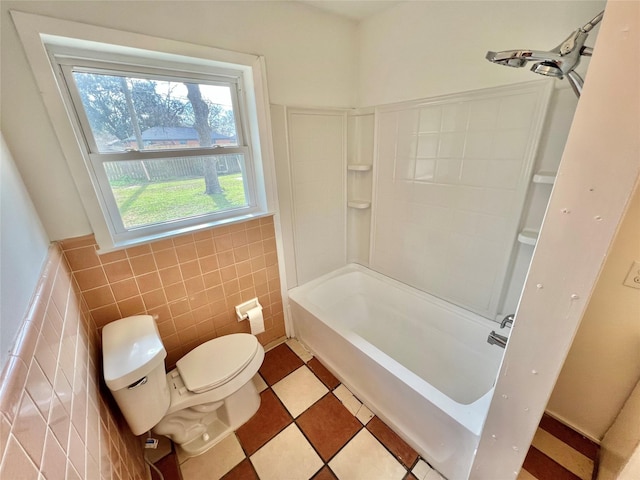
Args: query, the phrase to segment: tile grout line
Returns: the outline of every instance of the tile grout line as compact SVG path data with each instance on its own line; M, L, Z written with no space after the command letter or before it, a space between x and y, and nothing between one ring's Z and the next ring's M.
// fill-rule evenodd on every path
M293 424L311 447L322 463L320 467L310 478L316 477L326 466L331 474L337 478L335 473L328 463L338 456L362 430L366 430L373 438L391 457L404 471L403 480L414 474L412 470L422 460L434 471L430 464L416 452L417 458L410 466L406 466L393 451L368 428L368 422L364 423L344 405L341 399L336 396L335 390L342 386L363 406L369 408L355 396L343 383L336 379L339 383L334 387L327 385L312 368L308 367L308 361L318 357L311 356L307 362L286 341L274 346L271 350L283 344L302 361L302 364L277 381L274 385L283 380L302 367L306 367L321 384L326 387L327 391L321 398L315 401L294 417L272 387L258 371L258 374L266 386L260 393L270 390L272 396L276 398L279 405L287 414L290 421L282 428L276 432L249 456L246 449L236 436L243 453L243 459L220 478L226 476L247 459L252 470L258 479L261 479L250 457L256 454L285 430ZM315 445L297 422L300 417L330 393L355 419L359 427L326 462ZM318 361L322 367L326 368L319 360ZM178 466L182 465L178 460ZM235 431L231 433L236 435Z
M319 469L313 473L310 478L312 479L318 476L318 474L326 468L330 474L337 478L337 476L329 464L334 458L336 458L364 428L368 432L402 468L405 472L403 480L416 475L412 472L418 465L422 461L432 470L439 474L429 463L417 453L417 458L408 466L403 463L389 447L374 434L368 427L369 422L364 423L354 414L348 409L341 399L336 396L335 390L342 386L363 406L369 408L342 383L335 379L339 382L337 386L333 387L324 382L316 372L308 364L311 360L316 359L322 367L326 368L318 359L305 349L308 354L308 359L306 360L298 353L297 349L291 346L288 341L283 341L269 350L271 350L283 344L302 361L302 365L299 366L274 383L275 384L289 376L303 366L310 370L318 381L327 388L327 392L320 398L315 401L296 416L294 417L280 398L261 374L259 374L266 387L259 393L261 394L270 389L270 393L276 398L279 405L286 413L290 420L285 426L276 432L257 449L254 453L255 454L293 424L313 450L322 463ZM330 394L333 394L334 398L355 418L359 424L357 431L351 435L337 451L325 462L318 449L298 423L298 419L306 412ZM237 439L244 456L242 460L221 477L223 479L231 472L246 460L248 461L250 467L256 478L260 479L257 471L243 444ZM542 457L547 459L551 463L565 470L572 475L577 475L560 462L557 461L542 450L536 448L532 443L531 448L537 450ZM560 437L540 426L544 431L574 451L586 457L585 454L560 438ZM528 470L523 466L522 470L531 478L538 480L551 480L543 477L538 477ZM332 376L332 372L328 371Z
M542 429L538 429L532 441L533 446L553 460L584 480L590 480L593 469L593 461L571 446L552 434Z
M433 470L435 470L431 465L418 454L416 460L412 462L412 466L407 466L401 461L398 458L394 452L372 432L371 432L367 426L369 422L365 423L361 422L357 417L357 415L352 414L360 424L360 428L343 445L334 453L330 459L325 462L325 464L330 470L329 462L339 454L353 439L358 434L365 428L379 444L390 454L392 458L396 460L407 473L404 475L412 474L412 470L421 459ZM336 386L332 388L325 384L316 373L312 369L308 367L312 372L329 390L328 394L333 394L336 399L346 408L342 400L335 395L335 390L342 386L360 403L360 408L364 406L371 411L348 387L341 382ZM305 365L314 358L325 368L317 357L313 356L309 351L311 358L306 361L287 343L287 346L297 355L302 359ZM316 402L308 407L307 410L313 406ZM309 440L305 434L305 438L309 441ZM314 445L310 442L312 446Z
M412 465L407 467L403 462L399 460L393 452L368 429L367 424L364 424L361 422L362 427L356 434L363 428L367 429L376 439L407 471L407 472L412 474L412 471L421 460L425 462L431 469L437 472L437 470L432 467L430 463L423 458L418 454L417 458ZM561 438L554 433L547 430L541 425L539 428L543 429L547 433L555 438L560 442L565 445L572 450L590 460L592 460L595 469L595 460L590 458L589 456ZM561 462L557 461L543 450L538 449L540 452L552 461L570 472L575 475L578 476L573 470L566 466ZM365 403L363 402L355 395L351 391L344 383L340 382L339 385L329 390L329 393L334 393L334 397L335 395L334 391L340 386L344 386L351 395L363 406L367 408ZM295 349L290 346L288 342L285 342L293 352L301 358L306 365L313 358L318 359L305 349L311 357L309 360L305 361L298 353ZM570 430L570 434L581 435L569 427L565 425L560 422L558 422L561 426ZM332 457L333 459L355 436L355 435L351 439L342 446ZM309 368L316 376L322 383L322 381L318 375L310 368ZM338 399L344 406L344 403L338 398ZM331 388L329 387L325 384L326 388ZM551 420L558 421L552 418ZM534 447L533 442L531 447ZM537 479L540 480L547 480L545 479ZM328 461L327 464L328 467Z
M314 405L328 395L333 394L336 399L340 401L333 393L333 389L328 386L307 366L307 362L303 361L303 365L302 365L278 381L282 380L304 366L306 366L321 383L326 386L328 391L319 399L307 408L296 417L293 417L282 401L275 392L269 384L263 379L267 385L267 388L262 391L271 390L273 394L284 409L290 416L293 420L288 424L281 430L276 433L259 448L254 454L256 453L287 428L293 424L294 424L318 456L322 462L322 466L315 472L311 478L315 477L325 466L335 475L333 471L330 467L328 463L356 436L365 426L361 424L357 432L348 439L343 446L334 453L329 460L325 461L321 455L317 448L311 440L297 422L297 419L301 416ZM245 452L246 457L252 465L255 470L250 458ZM291 349L293 353L297 353ZM244 446L243 449L244 452Z
M406 466L403 462L398 459L395 453L390 450L385 443L384 443L373 434L368 428L368 423L370 422L364 423L357 418L357 415L353 415L357 420L360 424L360 427L358 431L346 442L345 443L325 464L328 466L329 461L339 454L338 453L344 449L349 442L363 429L365 429L383 446L392 457L398 461L401 465L408 473L412 473L412 469L417 465L420 460L424 461L432 470L435 470L427 461L420 456L418 452L416 452L417 456L416 460L412 462L412 466ZM359 403L370 411L369 406L368 408L364 402L363 402L355 395L351 391L344 383L340 382L337 386L332 388L325 384L329 390L328 394L329 393L333 394L340 403L344 406L344 403L336 396L334 392L340 386L344 386L347 390ZM310 359L306 361L292 348L290 346L287 341L286 343L289 348L301 358L305 364L306 365L307 365L309 361L315 358L321 365L325 368L317 357L313 356L310 352L308 352L311 357ZM324 384L318 375L312 370L314 369L309 368L316 377L317 378ZM307 408L307 411L310 407L311 409L311 406ZM373 417L372 417L368 420L370 421ZM376 416L375 413L374 416Z
M303 366L307 366L307 367L321 383L327 387L328 392L298 415L297 417L293 417L293 422L316 452L323 461L323 465L314 476L325 466L326 466L332 471L328 463L339 454L353 439L358 434L365 428L372 436L391 456L407 473L411 473L411 470L422 457L418 454L416 459L409 468L403 462L399 460L395 453L391 451L389 447L383 442L367 428L367 424L362 423L358 418L347 409L356 419L360 425L359 429L326 461L320 455L315 446L297 423L297 419L304 413L323 398L332 393L336 399L342 404L346 410L346 407L340 398L335 395L334 391L342 385L362 406L367 406L356 396L341 382L337 386L332 388L325 384L319 376L307 365L310 360L317 357L312 356L307 362L286 342L283 342L287 347L303 361L303 365L297 368L294 372ZM280 381L293 373L291 372L280 380ZM430 464L423 459L427 465L433 469ZM275 434L272 438L275 438Z
M543 430L549 433L585 456L595 462L598 455L599 445L595 442L584 435L546 413L543 414L539 427Z
M323 466L314 475L314 476L318 474L321 469L325 466L333 472L329 466L329 462L335 458L349 443L365 426L361 424L359 429L326 461L322 457L314 444L301 427L297 424L294 418L294 422L305 438L317 453L319 457L323 462ZM305 410L305 412L318 402L327 396L332 394L332 391L330 391L320 399ZM299 415L301 416L304 412Z
M293 423L295 423L295 420L281 400L277 395L272 389L270 385L265 381L265 383L268 386L259 394L261 394L269 389L275 398L279 403L283 409L290 417L291 421L285 425L282 429L278 430L273 436L264 442L260 447L255 450L251 456L254 455L274 438L281 433ZM241 442L239 442L242 448L246 458L250 461L250 455L247 454L244 447ZM235 430L233 433L235 434Z
M314 478L324 467L325 466L337 477L331 468L329 464L329 462L335 458L363 429L366 429L366 424L363 424L354 414L354 416L360 425L360 426L356 432L326 461L320 455L315 446L307 436L303 430L298 426L298 427L307 440L318 454L323 461L323 467L322 467L314 474ZM322 384L326 386L328 390L327 394L323 395L323 397L315 402L305 410L305 412L318 402L323 398L324 398L328 395L333 395L336 400L338 400L342 406L346 409L346 407L342 401L334 394L335 390L340 387L338 386L344 385L341 381L339 384L334 387L333 388L328 385L327 386L324 382L316 373L312 368L308 367L308 363L314 358L316 358L321 364L324 368L326 368L318 359L305 349L309 354L312 357L305 361L298 353L295 349L290 346L286 341L285 344L304 362L304 366L306 366ZM350 390L345 386L345 387L353 396L355 398L359 401L356 396L352 394ZM381 442L380 442L385 449L387 447ZM394 455L390 452L393 457L394 459L396 455ZM362 406L365 403L361 402L360 402ZM298 417L302 415L304 412L302 412ZM294 423L295 421L297 419L294 419ZM302 346L301 343L300 346ZM387 451L389 451L388 448Z
M557 476L548 477L544 472L546 472L550 469L554 471L553 473L561 475L564 480L580 480L580 477L572 472L563 465L547 455L534 446L531 446L525 460L525 464L533 462L532 467L533 472L523 466L522 470L524 470L538 480L558 480ZM535 474L536 466L539 466L544 464L543 475L541 476L536 476Z

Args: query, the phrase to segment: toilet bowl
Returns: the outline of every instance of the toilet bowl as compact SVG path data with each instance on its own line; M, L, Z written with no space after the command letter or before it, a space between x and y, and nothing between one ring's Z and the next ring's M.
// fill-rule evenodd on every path
M105 381L135 436L152 430L173 440L186 456L200 455L250 419L260 407L260 396L252 380L264 360L264 349L253 335L242 333L222 336L199 345L176 362L176 368L167 373L164 368L165 350L153 318L148 315L138 315L111 322L103 327L103 368Z

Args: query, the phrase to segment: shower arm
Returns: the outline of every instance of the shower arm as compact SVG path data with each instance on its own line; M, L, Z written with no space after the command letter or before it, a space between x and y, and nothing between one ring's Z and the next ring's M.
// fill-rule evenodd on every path
M566 74L567 78L570 85L577 97L581 96L583 86L584 82L582 78L575 70L572 70ZM603 19L604 11L602 11L580 29L581 33L587 34ZM593 56L593 47L582 46L580 50L580 56Z
M593 52L593 48L583 46L584 42L588 36L588 34L602 19L605 11L602 11L582 27L573 32L570 36L557 47L550 51L559 54L562 56L569 54L575 50L579 44L579 55L591 56Z
M579 37L583 35L582 43L584 43L589 32L602 20L605 11L602 11L567 39L559 48L560 52L562 52L562 48L570 39L574 41ZM567 79L572 89L578 98L581 96L584 81L580 75L573 69L566 73ZM593 56L593 48L582 45L580 45L579 56ZM571 49L575 48L575 44L574 42Z
M586 33L590 32L602 19L604 14L604 11L602 11L580 29Z

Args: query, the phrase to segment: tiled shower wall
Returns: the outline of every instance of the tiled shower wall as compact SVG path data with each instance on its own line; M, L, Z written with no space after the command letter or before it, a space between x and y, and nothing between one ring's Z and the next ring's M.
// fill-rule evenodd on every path
M549 94L548 84L535 83L477 91L438 99L381 107L378 112L375 200L373 215L371 268L489 318L496 316L518 228Z
M96 327L59 246L54 244L50 249L48 259L14 349L11 353L0 378L0 479L36 479L138 480L148 478L140 444L128 429L116 409L110 408L108 395L103 397L100 391L99 340Z
M104 254L97 254L97 246L93 235L65 240L61 243L63 250L98 329L110 322L130 315L145 314L154 315L167 352L166 367L171 368L180 357L201 343L226 334L249 331L248 321L238 322L234 306L257 296L263 308L265 332L256 336L263 345L285 336L284 322L273 217L265 217L227 226L219 227Z

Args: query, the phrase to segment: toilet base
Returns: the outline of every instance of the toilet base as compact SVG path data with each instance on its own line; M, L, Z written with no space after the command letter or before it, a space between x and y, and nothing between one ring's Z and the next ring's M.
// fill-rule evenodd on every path
M203 412L194 419L194 410L190 408L172 413L166 417L153 429L156 433L164 435L172 439L178 448L180 457L185 458L196 456L204 453L249 420L257 411L260 405L260 396L253 381L249 381L238 390L224 400L219 408L210 412Z
M188 442L183 444L175 444L180 452L179 454L180 458L187 458L197 456L207 451L225 438L228 434L233 432L234 429L224 423L217 418L215 418L206 428L205 432Z

